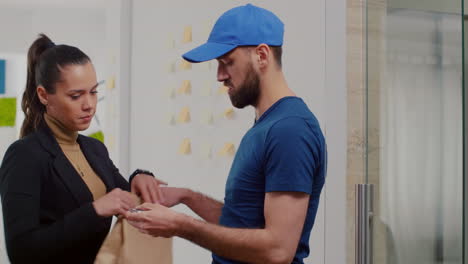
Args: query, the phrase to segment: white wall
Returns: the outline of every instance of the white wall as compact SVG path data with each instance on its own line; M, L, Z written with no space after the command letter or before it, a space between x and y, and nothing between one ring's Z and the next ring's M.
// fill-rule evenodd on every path
M96 65L102 65L103 53L106 46L105 12L103 8L76 8L41 6L31 7L23 6L16 7L10 6L3 6L0 2L0 31L3 35L0 45L0 52L11 53L27 53L27 50L39 33L45 33L54 41L58 44L67 44L77 46L90 56Z
M349 230L346 229L346 220L347 214L346 201L348 198L346 194L347 134L347 97L346 72L346 0L327 0L325 8L326 19L325 36L325 106L325 114L324 119L326 131L328 152L329 156L327 182L326 184L324 204L325 208L325 259L324 263L330 264L341 263L346 263L346 235Z
M206 0L193 2L189 1L145 1L134 0L132 11L132 68L130 112L130 169L140 167L154 170L158 176L174 186L186 186L201 191L221 200L224 194L224 184L233 158L218 157L216 153L224 141L233 141L237 147L242 136L252 124L254 117L252 109L236 110L235 120L227 121L216 117L226 108L230 106L229 99L216 94L215 63L193 65L193 71L168 73L166 64L179 58L182 53L205 41L212 24L221 13L234 6L246 3L248 1L228 1ZM311 255L305 263L345 263L345 198L346 142L345 31L346 5L344 0L299 1L249 1L273 11L285 22L284 71L291 88L303 98L319 119L326 133L329 151L329 174L311 239ZM210 253L181 239L174 239L174 263L210 263ZM168 99L167 90L172 87L178 88L182 79L192 79L192 95ZM183 106L189 106L192 111L192 123L168 125L168 114L177 114ZM186 137L192 138L192 156L182 156L177 153L179 144ZM183 29L187 24L193 27L193 43L185 44L181 43ZM205 109L213 111L215 115L214 125L200 124ZM199 151L209 144L213 147L213 156L209 159L203 158ZM201 95L208 84L215 93L210 97ZM169 39L175 39L175 48L168 48ZM179 207L180 211L187 212L186 208Z

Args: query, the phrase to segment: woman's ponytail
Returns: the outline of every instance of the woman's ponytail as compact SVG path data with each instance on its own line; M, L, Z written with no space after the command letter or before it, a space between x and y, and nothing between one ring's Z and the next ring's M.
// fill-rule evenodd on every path
M43 115L45 111L45 107L39 100L36 90L37 86L36 79L36 67L40 57L46 50L55 46L55 45L45 34L40 34L38 39L36 39L29 49L27 60L27 77L25 90L23 94L21 105L25 116L20 133L20 138L22 138L36 130L43 120Z

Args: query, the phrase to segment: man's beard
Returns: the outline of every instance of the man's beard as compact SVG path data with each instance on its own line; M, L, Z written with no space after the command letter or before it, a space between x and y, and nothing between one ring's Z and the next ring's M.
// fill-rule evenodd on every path
M257 105L260 94L260 90L259 86L260 82L258 74L255 71L251 63L249 63L247 67L247 74L245 79L243 83L236 88L232 87L234 91L229 95L232 103L234 107L239 108L243 108L246 106L251 105L255 107ZM225 83L225 85L230 86L231 83Z

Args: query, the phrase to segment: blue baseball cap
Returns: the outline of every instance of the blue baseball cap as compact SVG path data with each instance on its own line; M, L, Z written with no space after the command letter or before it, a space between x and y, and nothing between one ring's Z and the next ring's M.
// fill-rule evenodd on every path
M229 10L219 17L214 26L206 43L201 45L182 55L185 60L195 63L202 62L218 58L223 55L240 46L256 46L263 43L272 46L282 46L283 42L284 29L284 25L278 17L270 11L250 4L236 7Z

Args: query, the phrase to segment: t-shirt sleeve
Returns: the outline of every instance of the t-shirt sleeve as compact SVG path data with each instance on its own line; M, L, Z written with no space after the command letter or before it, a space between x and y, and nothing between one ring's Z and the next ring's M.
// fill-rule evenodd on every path
M322 152L321 145L312 128L306 121L301 118L292 117L290 118L282 119L272 126L266 137L265 160L265 178L266 192L283 191L312 193L313 187L314 172L319 165L321 152Z

